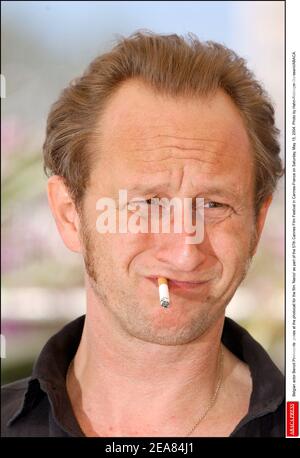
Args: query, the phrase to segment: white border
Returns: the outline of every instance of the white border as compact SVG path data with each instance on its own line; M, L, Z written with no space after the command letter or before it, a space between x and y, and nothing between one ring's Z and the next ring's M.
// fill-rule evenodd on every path
M299 64L300 55L299 48L299 22L300 14L299 1L295 0L288 0L286 3L286 401L300 401L300 323L299 316L300 310L297 311L296 305L300 298L300 270L299 266L300 258L300 222L299 213L300 185L299 178L300 168L299 164L300 132L299 123L300 113L299 94L300 90L299 79L299 73L300 69ZM296 138L293 138L292 130L293 118L293 99L295 100L296 106ZM293 166L293 143L295 143L297 155L296 156L296 167ZM293 76L293 52L295 52L296 60L296 76ZM296 217L293 216L293 204L296 211Z

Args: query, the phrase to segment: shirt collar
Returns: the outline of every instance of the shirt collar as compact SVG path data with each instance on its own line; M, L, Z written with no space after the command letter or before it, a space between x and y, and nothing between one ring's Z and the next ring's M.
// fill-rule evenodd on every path
M72 411L72 407L66 389L66 376L69 365L75 355L81 339L85 316L82 316L69 323L49 339L43 348L33 368L32 375L29 379L27 389L23 397L21 404L18 409L9 420L8 425L10 425L22 416L26 414L41 397L47 395L49 400L54 419L63 430L74 436L84 436Z
M69 365L75 354L79 345L84 324L85 316L81 316L67 325L56 334L49 339L40 354L34 366L32 375L20 407L10 419L9 424L17 420L21 415L25 415L40 398L42 392L47 394L56 420L63 429L68 425L68 431L72 435L83 435L74 415L70 419L70 413L72 409L67 392L65 379ZM283 376L261 345L251 337L247 331L232 320L226 317L222 336L222 343L240 359L249 365L253 386L248 413L237 426L232 434L251 420L275 411L284 399L284 381Z
M250 371L253 385L248 412L246 416L242 419L231 434L232 435L239 429L252 420L276 411L277 409L284 400L285 394L285 388L284 377L265 350L246 330L230 319L226 317L222 340L225 346L240 359L248 364Z
M226 317L222 340L225 346L240 359L246 363L249 367L252 379L253 387L250 402L249 411L247 417L257 417L267 413L275 411L284 399L284 379L282 374L264 349L246 330L230 319Z

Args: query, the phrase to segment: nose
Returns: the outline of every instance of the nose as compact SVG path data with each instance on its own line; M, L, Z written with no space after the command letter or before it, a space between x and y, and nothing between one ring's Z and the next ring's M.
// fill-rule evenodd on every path
M196 243L190 244L186 242L187 234L186 232L179 233L159 234L160 241L159 239L156 256L157 260L175 271L186 272L193 272L208 261L209 254L208 250L209 250L207 237L205 237L201 243Z

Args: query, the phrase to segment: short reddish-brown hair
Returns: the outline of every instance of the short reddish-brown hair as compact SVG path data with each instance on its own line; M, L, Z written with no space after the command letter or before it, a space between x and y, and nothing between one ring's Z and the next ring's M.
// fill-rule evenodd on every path
M138 32L127 38L121 39L111 51L100 56L93 60L83 75L71 82L69 86L63 90L59 98L53 105L49 114L45 141L43 149L44 157L44 170L48 176L55 174L62 176L77 205L81 203L89 182L90 170L90 161L89 146L96 124L110 97L123 82L130 79L140 79L154 89L169 96L205 96L213 93L219 88L223 89L231 98L239 109L244 121L252 146L255 158L255 206L257 211L264 199L274 192L278 178L283 174L278 137L279 132L274 123L274 110L268 95L246 66L245 60L239 57L236 53L222 45L211 41L203 43L190 33L186 38L176 35L161 35L150 32Z

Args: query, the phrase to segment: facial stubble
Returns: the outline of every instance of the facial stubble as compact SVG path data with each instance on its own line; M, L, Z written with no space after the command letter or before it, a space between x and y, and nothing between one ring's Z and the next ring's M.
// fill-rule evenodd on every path
M83 254L84 262L90 285L99 301L99 307L103 307L112 314L114 319L120 328L132 337L146 341L156 343L163 345L179 345L188 343L202 336L225 312L226 307L235 292L221 304L217 307L214 305L216 300L213 296L209 296L206 302L211 305L208 307L199 307L199 313L192 314L189 318L182 326L178 326L173 329L169 326L154 326L152 318L142 306L142 305L134 295L124 290L117 280L112 286L112 277L113 271L109 272L107 268L109 261L107 258L107 244L99 243L92 236L92 232L82 217L81 232L81 240L83 248ZM253 231L250 244L249 255L244 264L241 277L237 287L243 281L251 264L253 248L256 242L256 235ZM160 306L159 313L164 313L164 309L163 311ZM112 295L112 291L115 291L116 295Z

